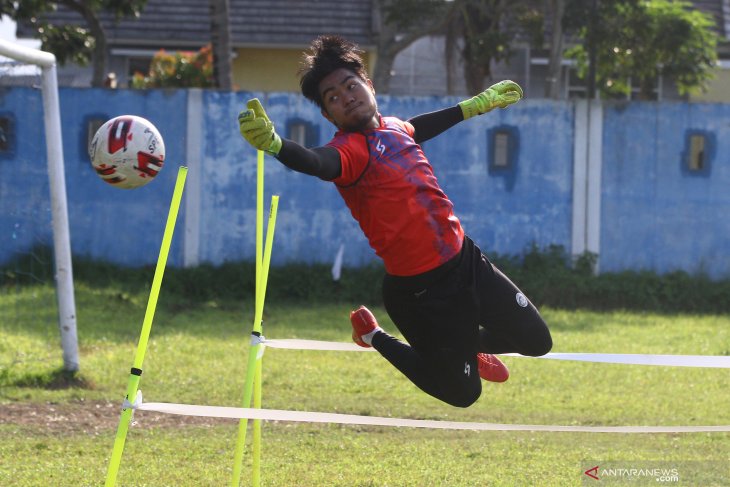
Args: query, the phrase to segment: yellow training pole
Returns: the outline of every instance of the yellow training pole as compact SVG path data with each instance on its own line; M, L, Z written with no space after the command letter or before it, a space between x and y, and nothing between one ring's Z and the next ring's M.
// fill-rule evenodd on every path
M263 262L263 207L264 185L264 152L258 149L257 156L256 208L255 249L255 310L258 310L258 302L261 291L261 274ZM245 432L246 424L241 421L239 424L239 432L236 448L232 481L231 485L237 487L240 483L242 464L241 466L244 446L241 435L245 442ZM253 329L251 333L261 335L261 324L254 317ZM252 361L251 357L249 357L249 369L250 371ZM253 346L250 352L253 353ZM248 387L248 380L245 386ZM241 430L243 424L243 434Z
M253 419L253 460L252 487L260 487L261 477L260 470L261 470L262 426L260 419ZM253 407L260 410L262 406L262 379L263 355L257 362L254 380Z
M263 217L264 183L264 152L259 150L257 153L257 176L256 199L256 233L255 237L256 241L255 246L255 300L257 301L261 292L260 285L262 265L263 243ZM257 331L255 322L253 331Z
M262 293L261 278L261 270L263 264L262 257L263 222L264 164L264 151L257 151L257 211L256 258L255 293L257 302ZM252 479L253 487L259 487L260 483L261 436L261 420L253 420L253 462L252 466L253 470ZM255 408L261 408L261 393L262 356L256 363L256 368L254 378L254 384L253 399ZM262 334L262 328L258 330ZM263 310L263 302L261 305Z
M278 206L279 196L275 195L272 198L267 229L266 241L264 251L264 259L262 273L262 279L259 283L260 292L259 303L259 308L261 312L259 323L261 324L268 278L269 268L272 250L273 239ZM261 420L257 419L253 421L253 470L252 479L253 487L260 487L260 481L261 439ZM257 355L256 367L254 375L254 407L261 409L262 381L263 347L261 353Z
M163 276L167 260L187 174L187 167L181 166L178 171L176 183L156 267L136 353L130 375L127 389L125 406L127 406L126 402L135 403L144 359ZM123 407L110 461L105 486L110 487L115 485L128 430L134 408L130 407Z
M243 404L244 409L250 407L254 385L254 381L257 365L263 350L260 340L262 326L261 325L271 254L271 248L273 240L279 197L275 195L272 198L261 274L261 279L258 284L260 291L256 297L255 313L252 336L252 341L249 353L245 384ZM247 418L239 421L238 436L235 453L232 481L231 486L238 487L240 483L243 455L245 444L247 424Z

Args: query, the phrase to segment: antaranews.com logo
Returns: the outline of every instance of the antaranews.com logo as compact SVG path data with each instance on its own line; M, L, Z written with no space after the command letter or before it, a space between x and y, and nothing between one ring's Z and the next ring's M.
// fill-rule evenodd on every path
M721 462L655 462L635 461L633 462L598 462L584 463L581 468L582 485L586 486L623 485L639 486L660 484L689 486L702 485L730 485L724 483L728 480L728 467Z

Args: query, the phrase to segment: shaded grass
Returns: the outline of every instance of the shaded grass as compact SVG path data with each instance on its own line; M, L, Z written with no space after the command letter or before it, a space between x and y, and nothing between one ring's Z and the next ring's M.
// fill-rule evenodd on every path
M4 378L0 378L0 382L4 382L11 386L21 388L39 388L51 390L55 390L75 388L88 389L93 389L94 385L80 373L76 371L68 371L60 367L53 370L27 373L21 374L11 380ZM8 373L8 369L3 369L3 373Z
M589 252L577 257L569 254L563 246L553 245L541 248L533 244L517 255L496 255L485 249L489 258L499 267L539 306L568 309L655 311L665 313L730 313L730 276L713 279L701 271L692 274L682 271L674 271L661 274L647 270L634 270L593 274L599 257ZM323 303L360 301L375 304L381 303L380 287L384 271L383 266L377 263L355 268L343 268L340 280L336 282L331 279L331 266L326 264L292 263L270 268L268 298L273 302ZM165 290L170 308L187 309L205 303L218 304L254 294L254 262L227 262L220 265L203 264L192 268L167 268L165 274ZM155 266L129 268L80 256L74 256L74 281L94 289L116 289L119 300L149 288ZM53 273L50 248L39 247L0 266L0 294L9 289L51 281Z

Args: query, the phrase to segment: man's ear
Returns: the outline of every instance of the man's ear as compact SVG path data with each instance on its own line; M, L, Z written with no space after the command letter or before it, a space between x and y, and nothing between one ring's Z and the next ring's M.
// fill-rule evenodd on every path
M366 79L366 83L369 87L374 96L375 94L375 89L371 79L367 78Z

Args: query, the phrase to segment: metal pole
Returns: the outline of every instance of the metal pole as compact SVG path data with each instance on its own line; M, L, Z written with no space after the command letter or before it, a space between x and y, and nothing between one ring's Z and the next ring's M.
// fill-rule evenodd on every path
M43 99L48 171L53 229L55 268L60 333L63 355L64 370L74 372L79 370L78 344L71 250L62 139L56 68L55 63L42 68Z

